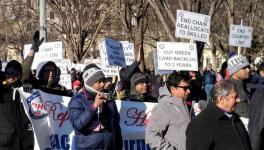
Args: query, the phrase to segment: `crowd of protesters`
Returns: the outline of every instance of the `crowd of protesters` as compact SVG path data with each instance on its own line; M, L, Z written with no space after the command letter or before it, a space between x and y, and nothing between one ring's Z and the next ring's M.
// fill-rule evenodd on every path
M99 67L94 64L87 65L81 73L72 68L69 72L72 80L72 90L68 90L63 86L59 84L60 76L60 70L54 62L50 61L39 63L35 74L32 73L31 68L35 54L38 50L44 39L39 40L39 32L34 33L32 46L30 52L22 64L15 60L8 62L4 72L0 72L0 137L0 149L20 149L29 150L34 148L34 140L32 126L26 115L17 90L22 86L25 92L31 93L33 89L39 89L47 93L72 97L68 106L69 118L75 133L74 140L74 145L76 149L86 149L115 150L122 149L122 138L119 123L119 115L114 100L142 102L151 102L158 103L152 111L152 116L149 124L146 130L146 141L152 149L191 150L252 150L264 150L264 63L259 64L257 72L251 73L250 64L246 57L233 53L226 62L223 63L220 72L215 72L212 68L212 64L209 64L203 72L193 71L175 71L164 80L161 76L155 76L152 72L146 73L140 71L139 67L142 55L139 51L134 63L127 67L120 70L120 80L113 77L106 77Z

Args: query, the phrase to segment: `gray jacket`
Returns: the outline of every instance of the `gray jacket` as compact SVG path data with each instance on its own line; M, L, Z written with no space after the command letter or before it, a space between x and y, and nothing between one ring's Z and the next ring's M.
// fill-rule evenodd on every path
M185 101L174 96L170 93L168 89L165 84L165 86L160 88L159 91L160 96L159 97L159 101L158 105L153 108L150 122L146 130L146 141L152 149L161 150L186 150L186 139L185 132L188 125L190 121L190 117L188 109L186 105Z

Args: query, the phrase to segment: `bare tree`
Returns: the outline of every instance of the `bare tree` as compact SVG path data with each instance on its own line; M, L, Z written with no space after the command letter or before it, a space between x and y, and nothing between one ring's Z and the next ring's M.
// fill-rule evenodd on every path
M109 7L107 7L107 2L101 0L99 1L95 0L91 1L73 0L65 0L61 1L55 0L49 0L48 5L55 14L56 15L55 19L49 20L48 22L50 25L51 31L58 35L59 39L61 39L66 46L66 50L68 50L70 54L70 58L78 62L82 62L87 56L95 57L95 51L93 48L93 44L95 43L98 34L101 29L107 15L109 11Z
M37 25L36 20L37 22L37 16L36 14L38 11L34 9L36 7L32 7L37 4L33 2L31 3L27 3L23 1L12 1L4 0L0 2L0 23L1 25L0 30L1 40L2 54L7 55L7 50L10 49L14 49L16 54L18 53L21 58L23 58L23 46L31 40L31 36L33 32L32 29L33 28ZM7 59L7 56L4 56L5 59Z

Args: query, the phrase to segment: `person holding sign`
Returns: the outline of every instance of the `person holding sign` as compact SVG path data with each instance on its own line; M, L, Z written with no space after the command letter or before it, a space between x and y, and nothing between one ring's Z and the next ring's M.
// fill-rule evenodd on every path
M22 79L23 85L25 92L31 92L32 89L39 89L45 92L58 95L71 96L74 94L69 90L59 84L60 76L60 71L56 64L54 62L50 61L45 61L38 64L35 78L31 73L31 68L35 54L39 50L39 46L43 43L43 37L40 41L39 38L39 31L36 31L33 37L33 43L29 53L25 60L23 64L23 72Z
M121 130L119 124L119 116L115 102L115 101L110 99L110 95L108 93L104 93L105 77L102 71L94 66L90 68L86 67L83 72L83 76L84 86L82 92L77 94L72 97L70 101L68 106L69 118L75 133L74 140L75 149L85 149L108 150L122 150L122 141Z
M164 150L185 150L186 148L185 142L186 138L185 133L188 123L189 125L190 119L189 111L185 101L190 92L189 89L190 88L189 83L190 79L188 73L183 71L179 72L175 72L170 74L164 86L160 88L159 101L158 105L153 108L151 118L148 126L146 130L146 143L148 143L151 149Z

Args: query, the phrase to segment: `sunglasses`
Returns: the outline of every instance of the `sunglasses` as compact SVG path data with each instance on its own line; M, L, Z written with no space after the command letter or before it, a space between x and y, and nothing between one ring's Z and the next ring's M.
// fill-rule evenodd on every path
M190 89L190 86L174 86L177 87L184 89L184 91L188 91L186 90Z

